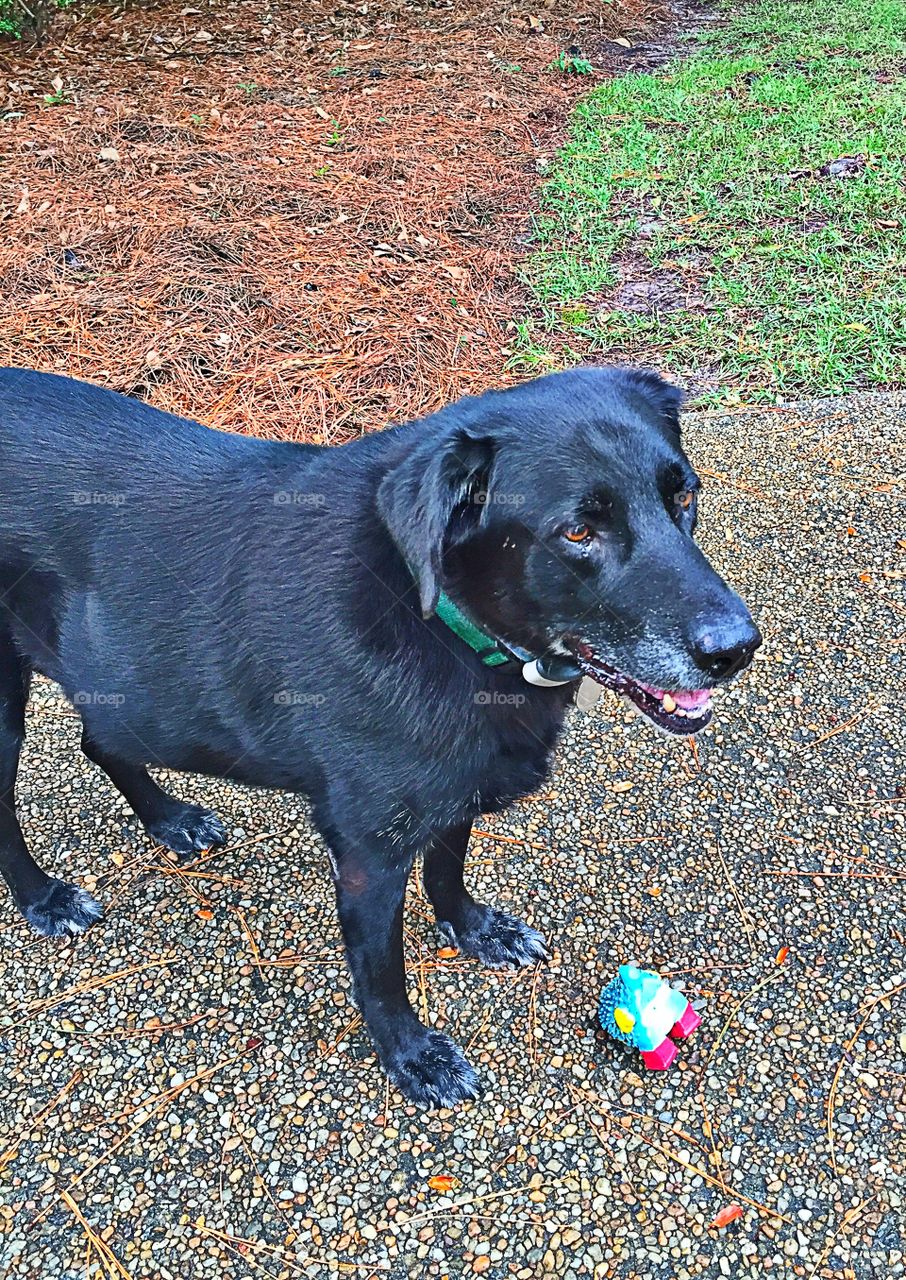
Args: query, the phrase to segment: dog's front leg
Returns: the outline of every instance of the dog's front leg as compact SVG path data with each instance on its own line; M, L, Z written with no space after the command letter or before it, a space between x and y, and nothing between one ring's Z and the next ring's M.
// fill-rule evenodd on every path
M527 966L548 957L543 936L531 927L510 914L477 902L464 886L464 865L472 825L469 820L438 835L424 851L424 886L435 912L438 925L443 934L465 954L475 957L491 968Z
M352 850L339 850L332 840L332 858L339 916L356 999L372 1041L391 1082L410 1100L444 1108L479 1095L477 1076L457 1046L447 1037L422 1025L412 1010L406 991L403 946L403 911L406 884L413 857L387 862L379 855L361 855Z

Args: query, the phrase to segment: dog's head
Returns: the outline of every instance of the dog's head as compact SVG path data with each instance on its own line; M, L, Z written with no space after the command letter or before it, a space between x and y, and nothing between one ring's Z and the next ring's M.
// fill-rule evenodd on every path
M584 368L548 376L510 389L464 400L425 421L412 449L386 476L379 491L379 509L418 584L423 614L431 615L443 587L489 634L534 653L570 654L594 679L624 695L656 724L674 733L694 733L710 720L710 689L728 682L748 665L762 639L742 601L722 580L694 542L700 483L680 445L680 392L655 374L636 370Z

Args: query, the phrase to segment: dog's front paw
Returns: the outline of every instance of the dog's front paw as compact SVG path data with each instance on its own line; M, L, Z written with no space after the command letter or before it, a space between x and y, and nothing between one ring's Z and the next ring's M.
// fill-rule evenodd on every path
M45 937L70 937L83 932L103 917L103 910L99 904L87 891L54 878L50 883L49 890L44 898L23 908L23 914L27 922L36 932Z
M438 921L438 926L444 934L463 954L477 958L488 967L495 968L525 967L549 958L543 935L515 917L505 912L475 904L460 928L455 928L448 922Z
M391 1082L411 1101L439 1108L450 1108L463 1101L476 1099L480 1093L478 1077L463 1054L453 1041L438 1032L422 1029L422 1033L413 1039L406 1045L384 1059L384 1065Z
M174 812L147 825L146 829L151 837L177 854L182 861L188 860L212 846L226 843L226 832L221 822L213 812L196 805L184 805Z

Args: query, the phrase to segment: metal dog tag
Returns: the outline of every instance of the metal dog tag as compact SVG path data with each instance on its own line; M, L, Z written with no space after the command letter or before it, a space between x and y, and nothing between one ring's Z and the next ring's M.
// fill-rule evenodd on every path
M586 713L590 712L605 691L604 687L590 677L584 676L580 682L577 690L575 702L578 709Z

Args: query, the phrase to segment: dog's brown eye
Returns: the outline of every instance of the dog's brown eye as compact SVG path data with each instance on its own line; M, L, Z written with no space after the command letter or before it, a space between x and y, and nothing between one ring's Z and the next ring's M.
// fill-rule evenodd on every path
M674 496L674 501L677 506L684 510L688 510L692 505L695 499L695 491L690 489L677 492Z
M563 536L568 540L575 543L580 543L588 540L591 536L591 529L586 525L577 525L564 529Z

